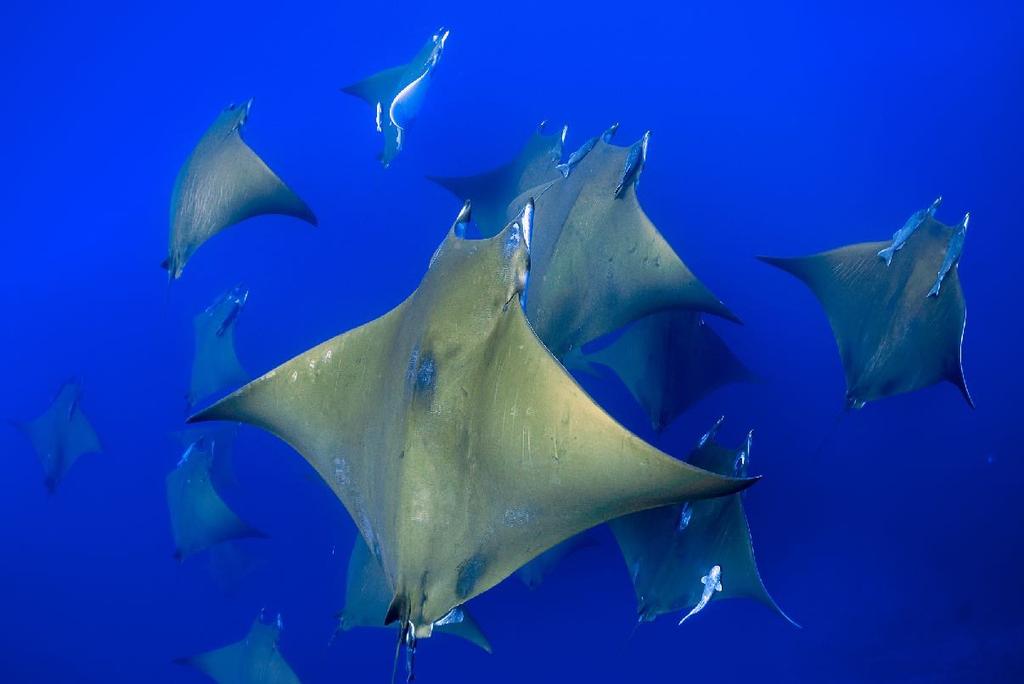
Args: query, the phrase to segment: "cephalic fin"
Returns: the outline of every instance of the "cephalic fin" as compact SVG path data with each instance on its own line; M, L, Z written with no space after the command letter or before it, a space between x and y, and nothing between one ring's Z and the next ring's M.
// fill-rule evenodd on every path
M384 625L388 625L400 620L404 620L408 611L408 602L404 594L396 594L390 604L385 618Z

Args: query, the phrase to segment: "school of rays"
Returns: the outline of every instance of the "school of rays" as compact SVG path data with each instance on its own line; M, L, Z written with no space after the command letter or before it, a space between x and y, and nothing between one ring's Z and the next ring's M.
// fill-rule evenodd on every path
M183 452L165 480L171 525L168 557L183 563L205 553L213 563L242 564L232 544L266 536L233 510L222 493L235 485L231 453L238 424L252 425L282 439L310 464L354 521L358 531L349 559L337 634L363 627L388 627L406 654L410 679L418 641L438 632L457 636L490 653L492 644L466 604L514 574L534 588L569 554L598 542L588 530L608 522L635 589L639 624L672 613L684 624L721 598L752 598L795 626L767 591L757 566L741 492L752 484L753 431L738 447L721 446L716 422L685 457L663 453L619 424L583 390L572 375L617 378L659 431L722 386L756 378L715 329L740 320L683 261L642 209L638 190L651 143L650 132L624 146L615 144L618 122L565 154L567 129L540 125L510 162L477 174L429 177L464 203L449 228L428 223L407 228L437 235L439 244L416 289L377 318L322 342L251 381L235 354L236 328L250 295L242 285L220 295L194 317L194 358L186 396L190 425L176 435ZM967 310L957 270L969 216L950 227L935 218L942 198L913 213L889 240L857 244L798 258L759 257L801 280L820 301L835 337L845 374L847 409L945 381L956 386L972 407L960 359ZM253 101L221 111L179 170L172 194L166 268L173 282L200 246L228 227L265 214L283 214L316 225L315 214L241 138ZM441 27L408 63L384 70L341 90L368 103L382 144L381 164L391 166L404 147L451 33ZM83 411L81 382L71 379L37 419L19 424L42 463L46 488L55 491L81 456L101 451L100 441ZM278 646L284 620L261 613L241 640L180 661L219 682L299 682Z

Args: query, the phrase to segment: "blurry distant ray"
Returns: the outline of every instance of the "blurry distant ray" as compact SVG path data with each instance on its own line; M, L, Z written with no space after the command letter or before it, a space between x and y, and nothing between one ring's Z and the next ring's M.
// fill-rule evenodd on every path
M728 383L753 381L754 377L698 312L676 309L649 315L633 323L610 344L594 352L573 350L564 361L568 369L595 373L594 364L608 367L618 376L647 413L654 429L660 431L691 406L711 392Z
M49 408L38 418L25 423L15 421L14 425L23 431L29 438L42 464L45 477L44 483L48 491L53 493L79 456L90 453L99 453L102 449L98 437L80 407L81 389L78 380L70 380L63 385Z
M531 253L530 287L526 307L528 317L539 337L559 359L572 350L645 316L669 309L684 309L707 312L732 320L738 320L694 275L671 248L645 214L636 195L635 183L644 161L640 158L627 165L632 148L619 147L599 139L568 176L526 191L509 206L510 214L517 213L529 197L536 197L536 233ZM627 183L616 193L625 178Z
M450 31L442 26L431 37L411 61L406 64L381 71L359 82L343 88L343 92L362 99L375 109L376 131L384 136L384 148L379 157L384 167L388 167L403 147L406 129L418 114L430 85L433 72L441 58Z
M820 301L831 324L845 373L847 406L858 408L870 401L915 390L946 380L959 388L969 406L975 406L965 383L962 365L962 343L966 319L966 305L955 263L946 275L937 296L928 296L947 253L947 247L957 231L926 214L888 265L878 254L888 246L887 242L861 243L806 257L786 258L758 257L802 280Z
M722 591L713 592L713 599L741 597L759 601L793 624L768 593L758 573L741 496L737 494L710 500L697 501L645 511L613 520L610 526L618 542L633 581L638 603L638 619L648 622L663 614L689 610L699 603L704 588L700 580L715 566L720 566ZM725 449L714 442L720 418L687 459L690 464L724 475L745 477L748 469L751 437L738 449Z
M238 424L224 423L222 424L205 424L188 426L181 430L170 433L173 439L183 451L196 442L204 440L212 454L211 477L215 487L231 487L237 485L237 480L234 470L232 453L238 430Z
M168 256L162 265L167 269L172 280L179 277L192 254L205 242L223 230L249 218L269 214L293 216L316 226L317 219L309 208L253 151L241 137L242 129L247 121L252 103L251 99L241 106L232 105L223 111L197 144L177 176L171 202Z
M263 559L255 556L250 548L246 547L242 541L232 540L215 544L209 548L208 566L211 577L214 581L226 595L234 595L237 589L244 579L262 564Z
M248 633L242 640L221 648L188 658L176 660L180 664L189 665L203 672L219 684L300 684L300 680L278 650L278 642L282 628L280 615L274 623L265 623L261 615L253 624Z
M534 589L538 587L549 574L568 556L582 549L596 545L595 539L587 533L583 533L566 540L552 547L534 558L516 571L516 575L527 588Z
M195 350L191 374L190 389L187 398L189 409L201 400L246 381L249 377L240 364L235 351L235 326L248 297L248 290L239 285L221 296L194 318Z
M492 170L471 176L457 177L429 177L433 181L443 187L462 200L471 202L473 216L484 237L493 236L507 224L506 214L509 204L521 194L529 189L557 179L560 175L556 166L561 158L567 127L563 127L558 134L545 134L546 122L542 122L520 151L515 159Z
M345 607L339 615L339 630L345 631L362 627L383 627L394 594L380 564L370 551L362 537L357 533L348 566L346 584ZM435 630L465 639L488 653L492 651L491 644L467 609L462 606L445 623L434 625ZM398 628L398 624L393 621L392 626Z
M211 467L213 458L211 446L204 438L187 448L177 466L166 478L167 497L176 549L174 556L181 559L220 543L231 540L266 536L240 519L221 498L211 480Z
M674 460L628 432L601 410L575 383L535 336L519 304L528 270L532 207L490 240L458 239L456 224L436 252L420 285L406 301L380 318L307 351L190 419L248 422L276 434L303 455L343 502L385 573L393 597L385 621L400 620L406 634L429 637L432 625L458 606L489 589L544 550L585 529L627 513L686 500L725 495L747 487L754 480L719 477Z

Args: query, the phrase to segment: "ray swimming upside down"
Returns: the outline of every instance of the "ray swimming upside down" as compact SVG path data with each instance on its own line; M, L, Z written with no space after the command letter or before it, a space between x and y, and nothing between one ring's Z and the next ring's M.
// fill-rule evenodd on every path
M364 80L346 87L342 91L362 99L375 109L376 131L384 136L384 148L379 158L386 168L403 148L406 129L419 113L429 87L433 72L440 60L450 31L443 27L437 30L411 61L403 65L383 70Z

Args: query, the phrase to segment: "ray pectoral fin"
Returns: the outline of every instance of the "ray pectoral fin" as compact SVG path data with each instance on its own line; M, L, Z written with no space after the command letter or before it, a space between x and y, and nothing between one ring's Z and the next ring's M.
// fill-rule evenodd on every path
M482 630L477 622L467 610L463 608L463 619L459 622L438 626L438 630L461 638L466 640L480 648L489 654L493 652L492 646L489 640Z
M947 376L947 380L959 389L965 400L972 409L976 409L976 405L968 388L962 367L962 362L958 359L953 369L951 369Z
M102 446L95 431L80 410L76 410L69 423L68 429L66 451L71 458L90 453L98 453L102 451Z
M522 313L517 309L506 317L510 340L517 340L525 366L511 372L524 375L516 380L494 378L498 384L515 392L528 415L526 427L552 443L558 456L558 468L570 467L575 476L574 485L582 490L591 489L594 499L612 507L622 506L623 510L609 512L607 519L639 510L684 500L720 496L744 489L756 480L725 477L693 467L666 455L629 432L602 410L572 379L539 342ZM563 495L554 489L548 493L556 498ZM605 521L595 520L583 528ZM525 387L523 377L532 379ZM540 490L549 488L538 483Z
M614 206L614 215L622 211L622 219L635 223L634 235L644 235L643 241L649 246L641 250L634 250L629 246L618 251L625 267L617 276L617 282L628 283L642 273L646 282L635 282L636 293L657 293L661 288L665 290L664 303L653 307L648 313L668 308L683 308L701 311L738 323L743 323L690 269L680 258L657 230L640 205L633 189L629 189Z
M472 424L476 426L474 440L486 491L493 492L494 483L504 483L500 494L490 497L472 525L486 527L486 544L460 566L451 604L438 598L444 610L486 591L539 554L579 532L621 515L685 500L719 496L741 490L755 480L724 477L694 467L665 455L623 428L586 395L535 336L520 307L510 306L504 313L493 334L474 386L480 388L473 400Z
M407 64L383 70L359 82L341 88L342 92L360 98L373 107L378 103L390 99L390 95L397 90L400 80L407 68Z
M363 417L363 410L354 411L359 415L339 414L333 410L357 409L368 402L321 401L320 390L324 385L332 385L357 396L362 392L373 392L379 371L389 360L381 357L381 346L388 342L399 323L408 300L384 316L329 340L296 357L189 418L187 422L220 421L246 422L266 429L291 443L293 439L302 443L317 444L325 435L334 434L349 427L356 435L363 425L347 425L347 420L358 421ZM299 449L308 458L309 452ZM339 419L346 422L336 424Z
M807 280L808 276L807 270L804 264L804 259L800 257L778 257L758 255L756 259L791 274L801 280Z
M236 134L228 152L233 158L233 163L222 171L227 176L219 180L225 193L223 201L230 212L224 225L231 225L252 217L267 214L285 215L300 219L314 226L318 226L318 220L308 205L271 170L268 165Z

